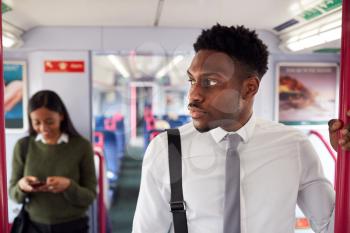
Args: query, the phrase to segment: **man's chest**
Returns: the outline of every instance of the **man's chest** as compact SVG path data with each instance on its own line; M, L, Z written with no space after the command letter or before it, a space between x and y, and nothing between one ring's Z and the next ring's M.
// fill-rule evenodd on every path
M286 205L295 206L299 186L300 174L300 167L297 148L289 146L284 146L271 148L267 146L265 147L253 147L250 149L241 149L240 167L241 193L241 200L245 209L247 216L251 213L255 213L257 209L269 209L280 208ZM183 162L183 183L184 197L189 209L194 211L198 215L211 216L209 217L222 216L224 206L225 180L225 168L226 158L225 151L218 147L206 150L201 156L185 156Z

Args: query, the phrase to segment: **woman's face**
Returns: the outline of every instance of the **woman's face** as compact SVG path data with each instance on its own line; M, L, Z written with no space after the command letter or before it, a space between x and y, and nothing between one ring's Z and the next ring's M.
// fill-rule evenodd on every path
M41 107L31 112L30 115L31 123L33 128L38 134L42 134L43 138L47 141L50 142L54 141L53 142L57 141L59 137L61 134L60 126L64 116L57 112L53 111L50 110L44 107Z

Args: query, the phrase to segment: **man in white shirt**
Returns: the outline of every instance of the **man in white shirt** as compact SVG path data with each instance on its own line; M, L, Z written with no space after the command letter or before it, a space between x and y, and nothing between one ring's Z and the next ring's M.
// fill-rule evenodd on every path
M223 223L225 183L225 167L227 142L225 138L228 133L237 133L241 139L238 148L240 163L240 214L242 233L294 233L295 209L297 203L310 220L313 230L320 233L333 232L334 191L330 182L325 179L321 164L315 151L306 136L294 128L257 118L253 112L254 97L258 90L260 81L267 69L268 52L266 47L254 32L242 26L230 27L216 25L209 29L203 31L194 45L196 54L187 72L191 86L189 94L189 109L193 122L180 127L182 154L182 181L188 228L188 233L223 233ZM170 185L168 157L167 135L162 133L152 141L146 151L143 163L140 191L133 226L133 233L161 233L174 232L170 207ZM342 128L337 121L331 132L340 130ZM340 142L349 148L349 139Z

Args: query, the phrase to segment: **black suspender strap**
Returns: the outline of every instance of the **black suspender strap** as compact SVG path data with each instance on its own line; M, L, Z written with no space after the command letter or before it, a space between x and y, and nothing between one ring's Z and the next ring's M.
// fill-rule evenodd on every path
M175 233L188 233L186 213L186 207L185 203L183 199L182 178L182 161L181 156L182 158L181 146L180 133L178 129L168 129L167 132L168 137L169 169L170 176L171 194L171 198L170 203L171 211L173 215L173 222Z

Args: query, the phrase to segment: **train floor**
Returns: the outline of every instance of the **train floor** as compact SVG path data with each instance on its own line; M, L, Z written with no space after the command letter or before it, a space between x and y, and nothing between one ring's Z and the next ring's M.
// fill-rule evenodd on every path
M144 153L142 145L136 145L128 146L127 151L122 163L121 171L117 186L117 190L113 198L113 202L109 212L109 217L113 233L130 233L132 229L132 223L138 195L139 191L140 182L141 174L142 158Z

